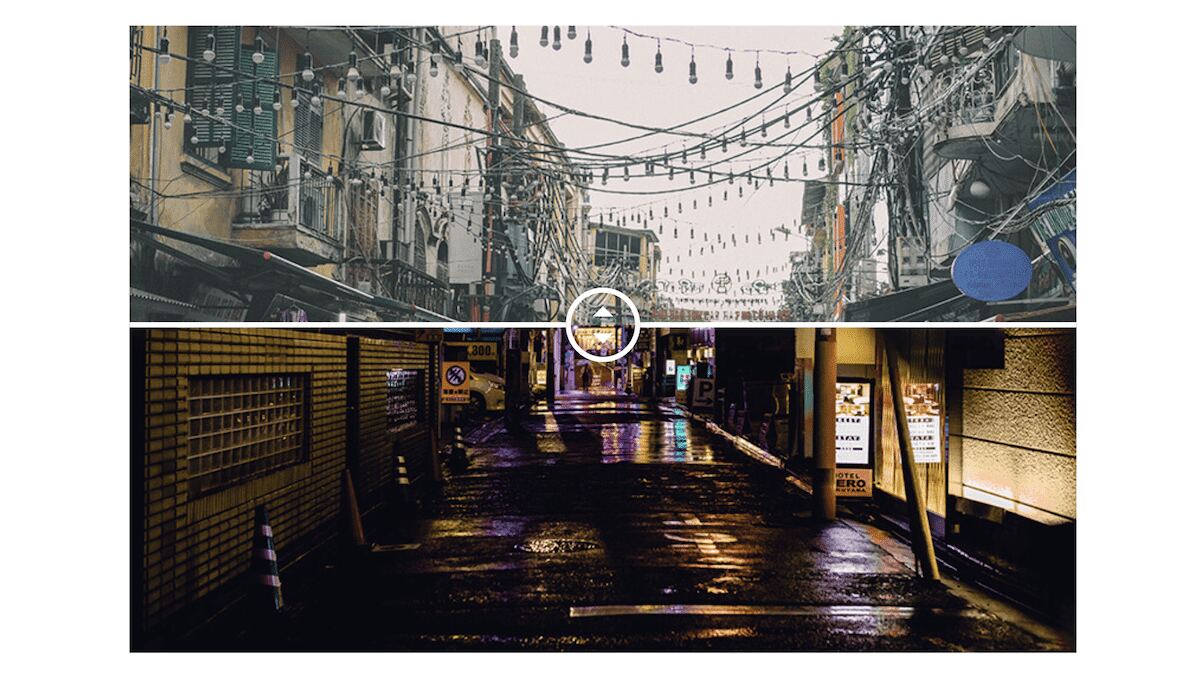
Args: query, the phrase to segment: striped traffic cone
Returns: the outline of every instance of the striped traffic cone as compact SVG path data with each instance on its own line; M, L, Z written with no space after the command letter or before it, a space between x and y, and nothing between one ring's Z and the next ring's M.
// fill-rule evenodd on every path
M258 505L255 510L255 526L251 567L251 582L250 594L252 606L265 614L274 614L279 612L283 606L281 583L273 540L273 534L269 522L265 505Z
M405 456L398 443L394 449L395 461L395 480L397 485L398 497L399 503L407 505L411 500L411 481Z
M452 470L458 472L465 471L469 465L469 460L466 448L465 438L461 426L455 425L454 439L450 455L449 464Z

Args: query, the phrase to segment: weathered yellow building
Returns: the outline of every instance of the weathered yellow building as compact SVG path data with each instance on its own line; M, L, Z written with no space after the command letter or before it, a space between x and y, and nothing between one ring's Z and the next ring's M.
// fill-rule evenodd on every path
M131 317L136 320L437 320L478 318L482 301L521 319L554 315L547 301L569 297L562 272L580 256L582 190L566 180L571 168L552 131L530 101L513 93L524 84L495 53L496 66L479 67L461 56L462 29L410 28L169 27L135 26L130 28L130 103ZM534 194L520 194L521 174L486 159L489 148L528 146L559 155L536 173L549 181ZM501 197L491 205L502 217L489 244L482 232L486 176L499 184ZM490 139L488 67L499 72L499 136ZM489 270L489 248L503 254ZM505 288L508 270L520 276Z

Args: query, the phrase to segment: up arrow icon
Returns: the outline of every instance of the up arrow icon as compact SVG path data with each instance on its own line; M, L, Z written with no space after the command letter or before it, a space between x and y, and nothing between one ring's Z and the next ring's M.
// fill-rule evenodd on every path
M606 307L602 306L593 314L593 318L613 318L614 316Z

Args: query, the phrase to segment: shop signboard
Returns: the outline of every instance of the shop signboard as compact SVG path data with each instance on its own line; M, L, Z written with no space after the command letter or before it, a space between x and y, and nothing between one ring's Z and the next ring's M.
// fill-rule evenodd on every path
M692 365L679 365L676 370L676 391L686 391L690 383L692 372Z
M443 361L441 368L441 403L446 404L469 404L469 363L465 361Z
M493 342L466 341L468 342L446 342L446 346L451 347L467 348L467 357L469 361L490 361L495 362L498 358L497 344Z
M942 418L938 395L939 386L935 383L916 383L905 385L903 397L914 458L914 462L928 464L942 462Z
M836 471L836 486L835 491L837 497L854 498L871 498L873 491L873 470L869 468L845 468L839 467Z
M667 359L665 363L665 375L670 376L674 376L676 372L676 361L673 359Z

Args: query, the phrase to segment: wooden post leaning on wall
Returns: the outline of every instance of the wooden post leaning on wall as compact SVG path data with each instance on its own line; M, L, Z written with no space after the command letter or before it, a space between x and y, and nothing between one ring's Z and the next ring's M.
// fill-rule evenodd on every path
M885 354L901 459L905 497L909 516L909 523L912 551L917 560L921 576L934 581L940 581L923 492L917 485L916 470L901 383L895 333L884 332Z

